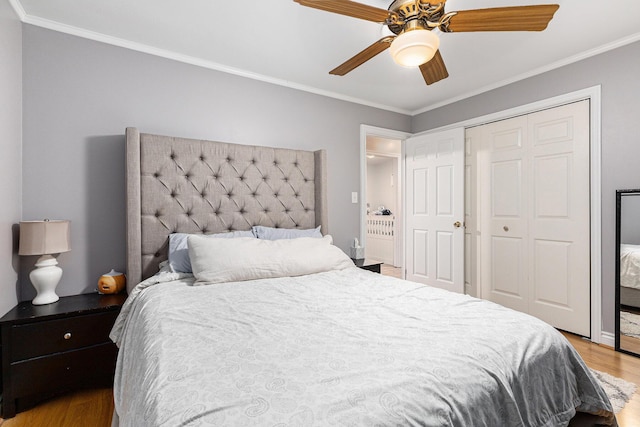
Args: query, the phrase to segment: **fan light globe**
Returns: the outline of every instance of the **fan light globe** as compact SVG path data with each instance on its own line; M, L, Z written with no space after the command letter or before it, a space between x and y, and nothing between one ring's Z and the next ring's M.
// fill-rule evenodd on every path
M431 60L436 53L439 47L439 37L430 30L421 29L405 32L396 37L391 44L390 48L390 53L395 62L401 66L414 67L421 65Z

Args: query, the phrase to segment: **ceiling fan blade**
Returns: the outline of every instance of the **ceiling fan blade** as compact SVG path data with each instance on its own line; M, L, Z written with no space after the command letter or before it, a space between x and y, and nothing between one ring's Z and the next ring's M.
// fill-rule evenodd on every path
M387 36L377 41L336 68L332 70L329 74L342 76L346 74L374 57L388 48L395 37Z
M372 6L347 0L293 0L301 5L348 16L380 23L385 22L392 14L390 11Z
M432 59L419 67L423 77L427 85L430 85L434 83L444 79L448 77L449 75L439 50L438 50Z
M488 31L543 31L546 27L559 7L556 3L546 5L537 5L493 8L461 11L456 12L448 21L445 19L441 25L441 29L446 32L465 32Z

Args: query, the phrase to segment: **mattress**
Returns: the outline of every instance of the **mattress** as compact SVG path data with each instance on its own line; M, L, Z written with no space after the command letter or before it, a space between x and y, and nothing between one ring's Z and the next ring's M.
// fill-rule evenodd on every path
M620 285L629 288L640 289L640 245L621 244L620 249Z
M303 276L265 279L192 287L193 277L186 274L162 273L144 281L132 291L110 335L120 348L114 387L114 400L120 426L188 426L211 425L248 426L380 426L413 425L440 426L565 426L577 411L599 414L615 423L608 398L571 345L560 333L540 320L490 302L354 268L348 268Z

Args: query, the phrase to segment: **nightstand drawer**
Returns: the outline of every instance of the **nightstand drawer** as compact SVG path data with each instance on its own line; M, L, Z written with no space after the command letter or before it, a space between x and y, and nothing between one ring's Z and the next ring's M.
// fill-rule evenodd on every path
M12 344L10 361L13 362L54 353L63 352L88 346L110 342L108 336L118 314L116 310L104 313L80 316L75 316L57 320L21 325L12 325L11 330L11 340Z
M103 379L107 385L112 384L113 374L115 370L115 363L117 355L117 347L112 343L99 345L40 358L33 359L12 364L12 386L14 395L20 396L51 392L57 390L63 390L71 386L80 387L84 385L94 385L97 379Z

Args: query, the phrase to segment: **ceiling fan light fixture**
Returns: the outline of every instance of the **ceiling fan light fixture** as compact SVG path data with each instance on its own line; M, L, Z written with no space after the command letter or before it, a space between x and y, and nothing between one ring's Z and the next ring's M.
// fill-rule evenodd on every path
M389 49L393 60L399 65L407 67L417 67L431 60L438 50L440 41L438 36L430 30L424 29L414 29L416 30L406 31L402 33L393 40Z

